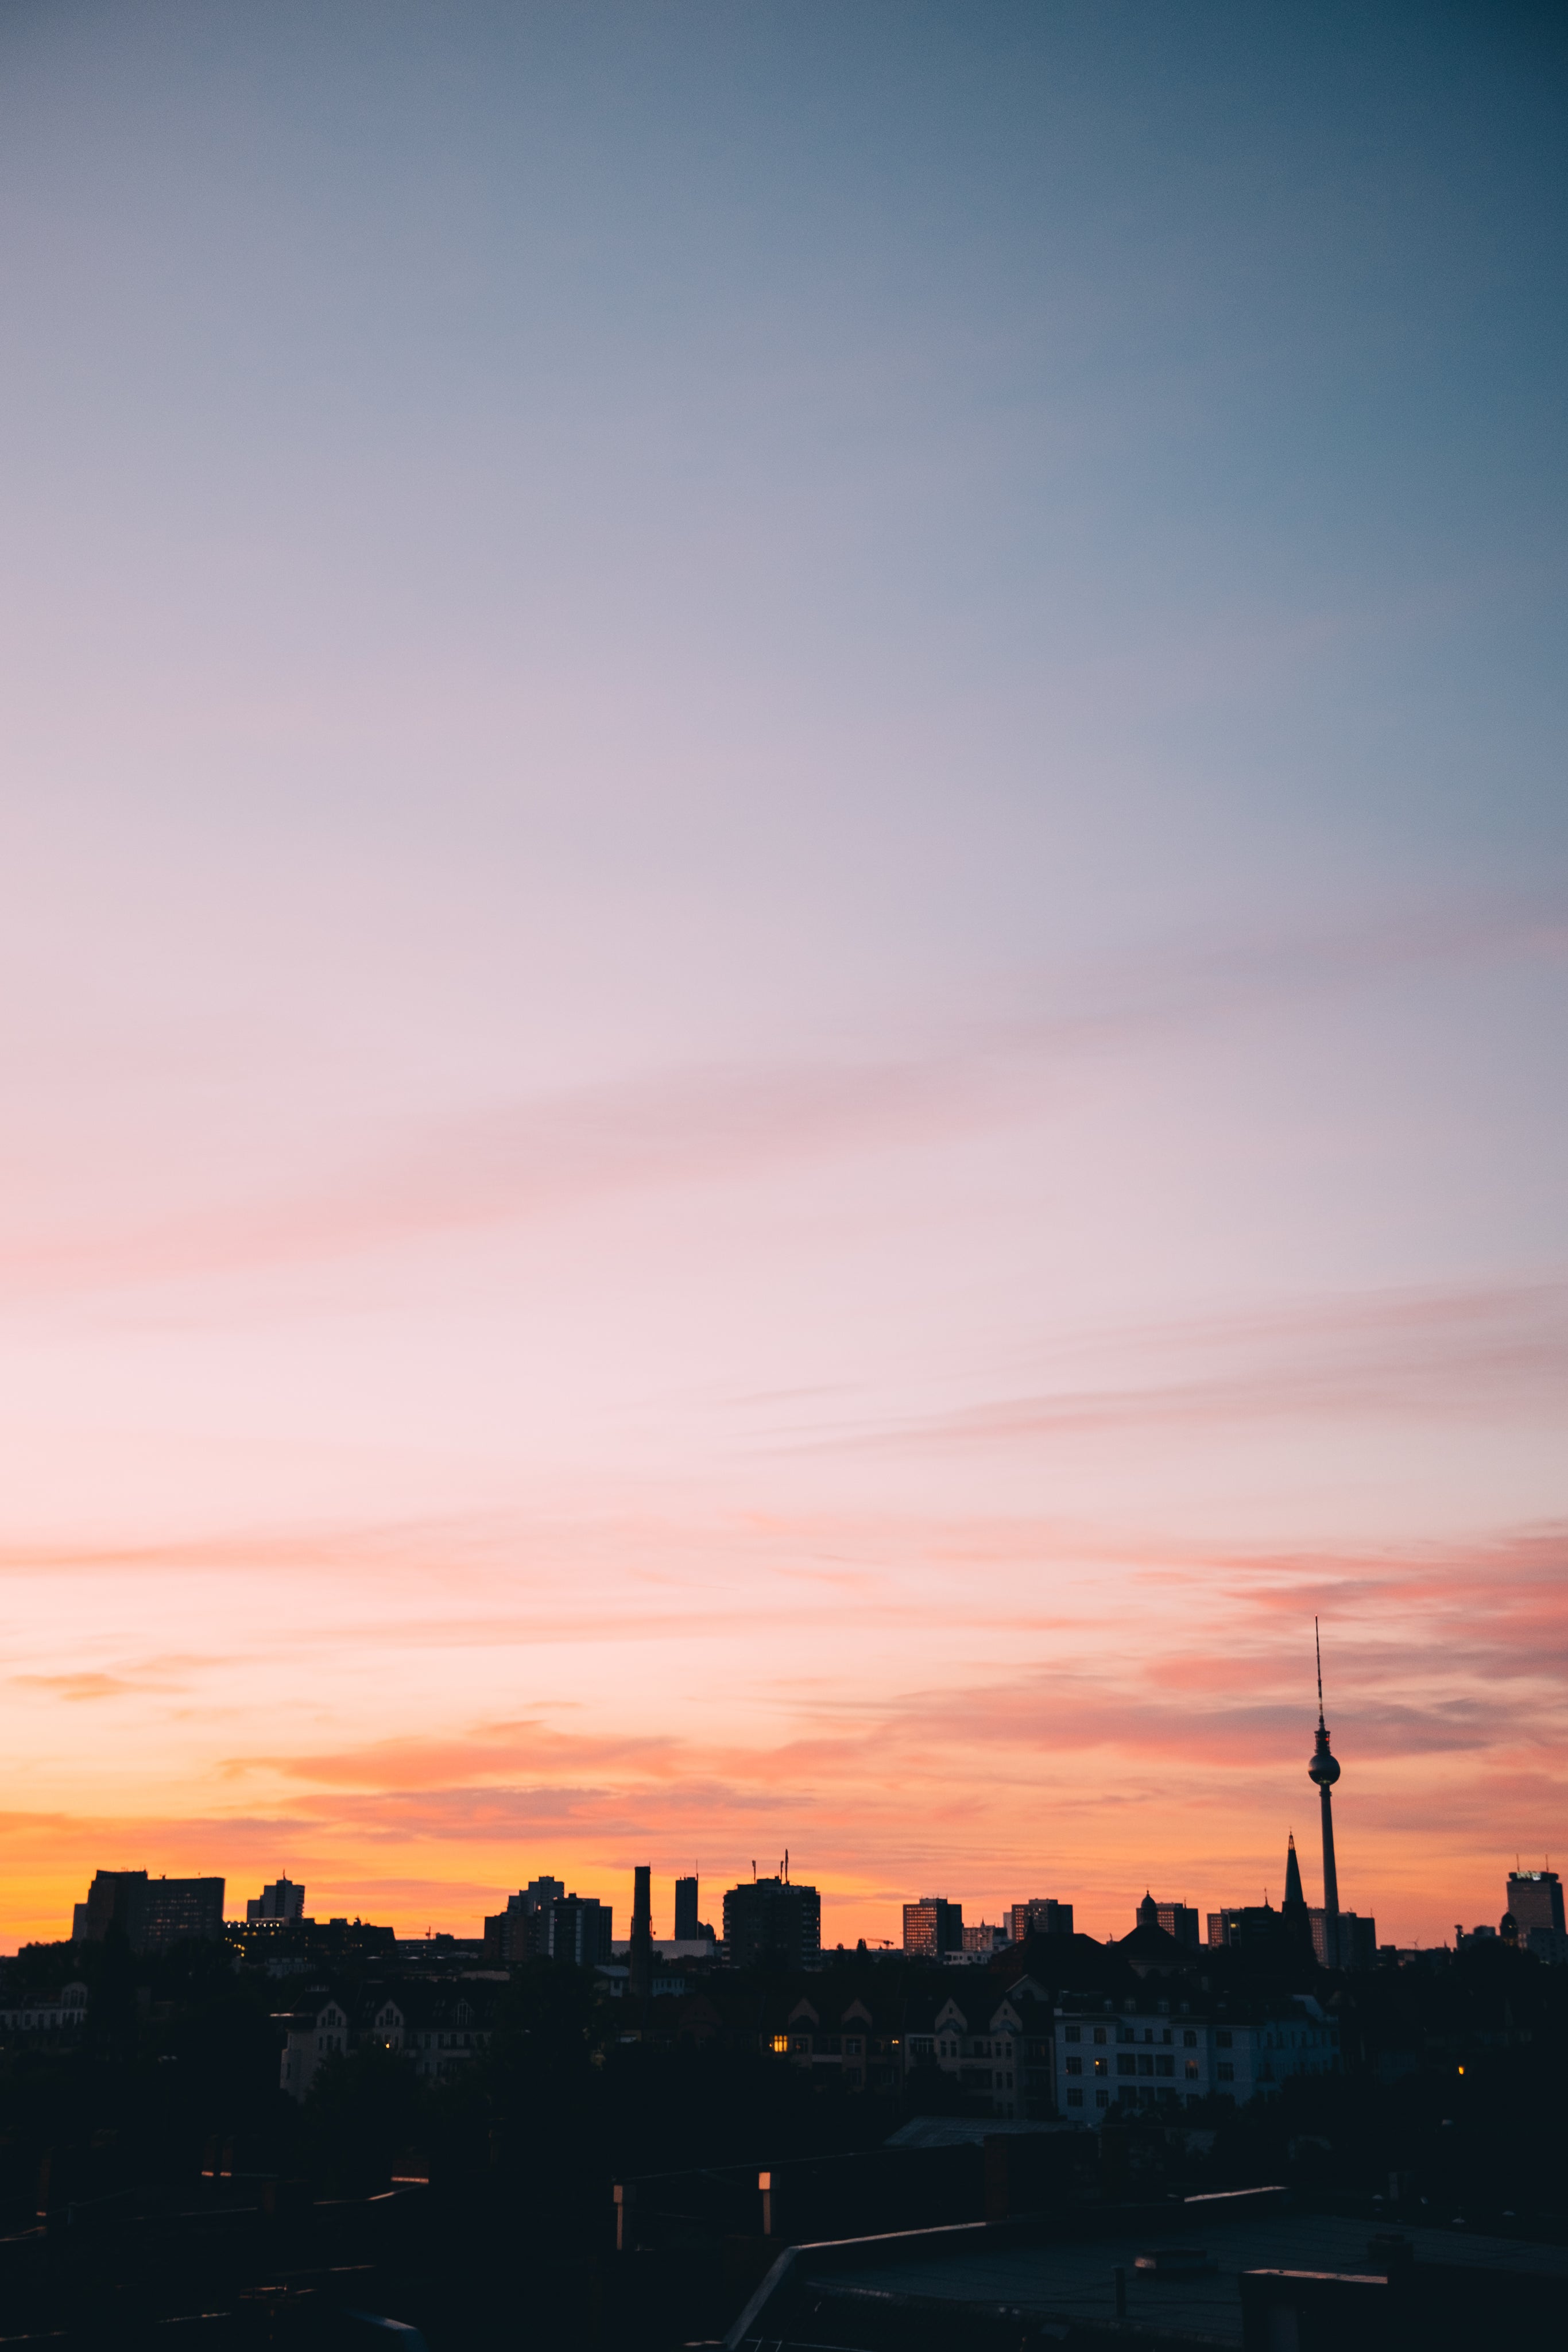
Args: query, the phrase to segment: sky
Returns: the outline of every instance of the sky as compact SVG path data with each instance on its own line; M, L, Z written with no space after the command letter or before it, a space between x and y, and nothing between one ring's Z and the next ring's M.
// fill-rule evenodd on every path
M1094 1935L1126 1933L1144 1890L1207 1908L1279 1896L1291 1830L1317 1896L1312 1620L1322 1621L1343 1900L1402 1944L1500 1916L1507 1870L1567 1847L1568 797L1563 778L1568 45L1554 10L1499 5L739 5L5 0L0 25L0 1947L63 1934L95 1868L223 1873L230 1916L281 1870L307 1884L307 1910L465 1933L540 1872L629 1911L633 1864L653 1865L656 1932L687 1870L716 1925L724 1886L781 1860L822 1891L824 1942L898 1938L902 1901L940 1892L977 1920L1053 1895Z

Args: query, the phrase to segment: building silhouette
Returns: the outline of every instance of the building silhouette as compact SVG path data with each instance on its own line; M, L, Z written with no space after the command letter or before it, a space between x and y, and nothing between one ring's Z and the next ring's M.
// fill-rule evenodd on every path
M277 1882L264 1886L260 1896L246 1900L246 1924L277 1923L281 1925L302 1920L306 1888L283 1875Z
M651 1865L635 1865L629 1955L629 1990L635 1999L646 2000L652 1991L653 1955L651 1881Z
M1319 1711L1313 1754L1307 1766L1308 1774L1319 1789L1322 1832L1323 1898L1321 1909L1309 1911L1315 1955L1321 1966L1339 1969L1371 1968L1375 1962L1375 1921L1340 1910L1333 1830L1332 1791L1341 1776L1341 1766L1331 1751L1323 1711L1321 1645L1314 1620ZM1291 1842L1291 1858L1294 1857L1293 1837Z
M1008 1916L1010 1941L1022 1942L1029 1934L1072 1936L1073 1931L1073 1906L1050 1898L1032 1898L1011 1905Z
M612 1953L612 1907L567 1892L564 1882L546 1874L508 1898L505 1910L484 1920L486 1958L507 1968L519 1966L531 1958L563 1958L586 1966L610 1960Z
M1547 1869L1527 1872L1516 1868L1508 1878L1508 1907L1501 1930L1521 1947L1549 1965L1568 1964L1568 1935L1565 1931L1563 1895L1558 1874Z
M72 1942L102 1941L112 1926L124 1932L133 1954L158 1953L185 1940L219 1940L223 1937L225 1880L221 1877L151 1879L146 1870L96 1873L85 1901L74 1906Z
M1200 1917L1197 1909L1184 1903L1159 1902L1147 1892L1136 1913L1136 1926L1155 1926L1186 1948L1197 1950L1200 1945Z
M1521 1936L1534 1929L1549 1929L1559 1935L1565 1933L1563 1893L1558 1874L1547 1869L1525 1872L1517 1869L1508 1874L1507 1908Z
M737 1885L726 1893L723 1906L724 1937L727 1955L732 1965L746 1966L762 1961L792 1969L814 1965L821 1953L821 1905L818 1891L812 1886L794 1884L779 1874Z
M927 1896L903 1906L903 1948L906 1953L937 1960L951 1952L960 1952L965 1948L962 1906L945 1898Z

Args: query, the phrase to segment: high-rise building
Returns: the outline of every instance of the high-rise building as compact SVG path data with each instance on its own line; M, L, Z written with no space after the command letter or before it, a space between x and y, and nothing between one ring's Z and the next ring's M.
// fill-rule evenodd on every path
M505 1967L519 1966L529 1958L551 1956L550 1906L568 1898L564 1881L542 1874L509 1898L503 1913L486 1917L485 1935L487 1957Z
M1183 1903L1159 1902L1148 1891L1136 1910L1136 1923L1138 1927L1154 1926L1168 1935L1184 1947L1195 1949L1200 1945L1199 1915L1196 1908Z
M1009 1923L1011 1941L1020 1942L1031 1932L1038 1935L1073 1935L1073 1906L1046 1898L1033 1898L1010 1906Z
M275 1883L265 1885L259 1897L247 1899L246 1919L249 1924L276 1923L282 1925L301 1920L306 1888L283 1875Z
M694 1942L699 1939L701 1932L699 1917L699 1881L695 1874L674 1881L674 1937L676 1942Z
M905 1952L933 1959L964 1950L964 1934L961 1905L942 1898L928 1896L903 1906L903 1947Z
M724 1938L727 1958L739 1967L759 1962L795 1968L815 1965L821 1954L821 1905L818 1891L812 1886L794 1884L781 1875L741 1884L725 1893L723 1911Z
M1568 1934L1564 1930L1564 1905L1562 1886L1557 1874L1544 1868L1539 1871L1514 1870L1508 1879L1508 1911L1503 1923L1505 1934L1511 1919L1514 1940L1535 1958L1549 1965L1568 1965Z
M991 1953L1004 1947L1010 1940L1006 1927L980 1923L965 1926L962 1930L962 1949L967 1953Z
M151 1879L145 1870L96 1873L85 1902L74 1906L72 1941L102 1941L112 1924L124 1931L132 1951L139 1955L157 1953L185 1940L220 1940L224 1935L224 1878Z
M1561 1935L1565 1931L1563 1892L1558 1874L1548 1869L1527 1871L1516 1870L1509 1874L1507 1885L1507 1911L1511 1914L1521 1938L1533 1929L1547 1929Z
M651 1865L634 1865L634 1884L630 1937L628 1990L634 1998L645 2000L651 1993L653 1963Z
M612 1907L593 1898L582 1898L574 1894L557 1896L541 1907L540 1946L544 1957L586 1968L612 1960Z

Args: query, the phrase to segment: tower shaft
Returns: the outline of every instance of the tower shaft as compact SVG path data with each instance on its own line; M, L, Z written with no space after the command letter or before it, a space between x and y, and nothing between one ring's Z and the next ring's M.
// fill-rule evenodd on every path
M1339 1909L1332 1808L1332 1790L1326 1780L1320 1785L1322 1851L1323 1893L1323 1908L1328 1916L1337 1916Z

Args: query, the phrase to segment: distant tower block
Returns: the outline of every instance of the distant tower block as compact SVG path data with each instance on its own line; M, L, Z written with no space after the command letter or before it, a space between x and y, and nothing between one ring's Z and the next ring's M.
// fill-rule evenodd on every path
M1339 1909L1331 1791L1341 1774L1341 1766L1332 1754L1323 1715L1320 1639L1314 1620L1314 1636L1317 1656L1319 1715L1314 1750L1307 1768L1310 1777L1319 1788L1321 1801L1324 1913L1331 1919L1338 1915Z
M694 1942L699 1939L699 1884L697 1875L677 1878L674 1886L674 1939L679 1942Z
M628 1989L632 1996L641 2000L647 2000L652 1991L653 1957L651 1903L651 1866L638 1864L634 1869L634 1889L630 1943Z

